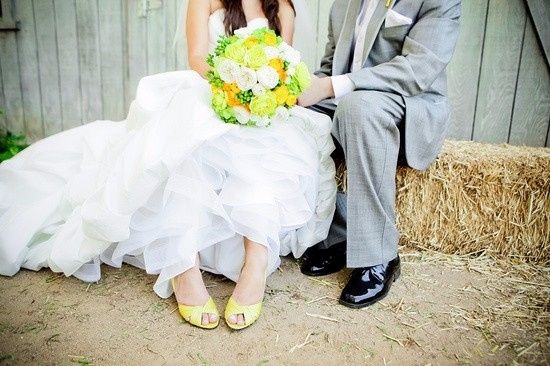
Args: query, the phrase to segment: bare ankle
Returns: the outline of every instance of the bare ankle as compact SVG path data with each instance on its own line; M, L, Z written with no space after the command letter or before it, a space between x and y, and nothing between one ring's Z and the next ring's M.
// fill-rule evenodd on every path
M209 295L204 283L201 273L199 269L192 268L176 277L175 286L175 295L178 302L187 305L199 305L208 299Z
M264 271L267 267L267 257L264 258L260 257L255 257L253 258L245 258L243 269L255 271Z

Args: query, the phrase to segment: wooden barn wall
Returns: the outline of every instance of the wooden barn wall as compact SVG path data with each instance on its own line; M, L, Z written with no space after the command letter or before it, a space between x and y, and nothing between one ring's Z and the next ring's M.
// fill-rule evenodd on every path
M140 78L149 74L185 68L185 50L173 48L172 42L177 25L181 2L177 0L12 0L14 18L19 21L20 31L0 31L0 108L5 111L0 117L0 126L17 133L24 133L33 141L66 129L99 119L120 120L124 118ZM549 147L550 85L549 69L524 0L464 0L461 32L455 56L448 69L450 94L453 112L449 138ZM313 69L323 54L331 0L307 0L312 17L317 28L317 41L303 51L304 57Z

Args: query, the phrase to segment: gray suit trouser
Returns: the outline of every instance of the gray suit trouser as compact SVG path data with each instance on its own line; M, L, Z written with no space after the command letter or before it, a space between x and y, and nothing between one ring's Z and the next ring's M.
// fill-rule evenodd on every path
M347 267L352 268L372 266L393 260L397 254L399 235L396 225L395 205L396 185L396 170L398 162L403 160L404 150L404 135L405 103L401 95L382 92L361 90L353 92L342 97L337 105L330 101L324 101L310 108L333 117L332 135L341 148L347 167L347 193L338 192L335 217L326 240L318 245L325 248L343 241L347 241Z

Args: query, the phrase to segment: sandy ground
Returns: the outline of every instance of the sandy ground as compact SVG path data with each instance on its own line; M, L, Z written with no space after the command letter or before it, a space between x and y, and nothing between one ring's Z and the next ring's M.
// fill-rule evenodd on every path
M501 265L488 258L472 258L410 252L404 254L402 276L395 284L389 296L380 303L362 310L353 310L338 305L336 299L346 279L346 272L317 279L302 276L294 259L284 259L281 270L269 278L264 311L259 321L246 331L233 332L224 324L211 332L192 327L180 320L174 298L160 299L151 291L155 278L129 265L119 269L105 267L100 283L88 284L44 270L39 272L22 271L13 278L0 278L0 364L83 364L103 364L278 365L428 365L467 364L482 365L505 364L548 364L550 359L549 327L550 276L548 268L534 268L521 265ZM210 291L222 311L234 285L220 276L205 275Z

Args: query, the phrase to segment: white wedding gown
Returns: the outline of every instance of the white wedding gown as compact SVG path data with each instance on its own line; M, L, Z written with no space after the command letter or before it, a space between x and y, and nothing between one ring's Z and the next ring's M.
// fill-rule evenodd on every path
M336 191L334 177L335 169L330 154L334 148L330 134L331 121L328 117L297 106L288 122L275 124L267 128L254 128L225 124L218 119L210 107L210 86L195 71L177 71L148 76L141 80L126 120L120 122L98 121L62 132L37 142L13 158L0 164L0 274L12 276L22 268L37 270L44 267L91 282L100 280L100 263L118 267L124 262L146 269L147 273L159 275L153 289L161 298L172 295L169 279L191 268L198 252L202 269L237 280L244 258L243 236L268 247L270 274L280 265L279 256L291 253L298 258L307 248L326 238L334 211ZM211 49L219 36L224 33L223 10L211 14L209 25ZM249 28L267 26L267 19L260 18L249 22Z

